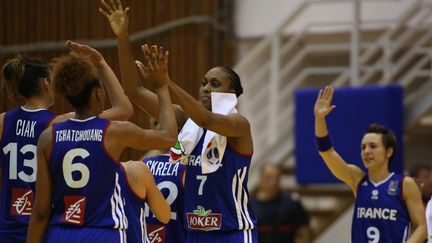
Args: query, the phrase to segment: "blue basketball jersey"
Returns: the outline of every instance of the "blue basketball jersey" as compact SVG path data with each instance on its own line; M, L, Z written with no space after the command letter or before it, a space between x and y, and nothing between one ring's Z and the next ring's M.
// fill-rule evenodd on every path
M256 220L248 202L249 195L247 190L248 172L251 160L251 156L240 154L228 145L227 146L221 163L221 167L215 172L207 174L202 174L201 167L201 152L205 135L205 131L200 140L188 159L188 163L186 171L184 200L185 198L185 227L190 231L245 231L255 228ZM209 150L209 154L218 154L218 151Z
M186 236L186 231L183 225L183 212L184 208L183 201L184 187L182 182L182 178L185 171L185 165L178 163L169 163L169 155L160 155L146 158L144 160L154 176L155 182L167 201L171 208L171 216L170 221L166 225L157 220L155 216L150 211L146 205L146 219L149 238L151 242L170 243L181 243L185 242Z
M16 237L14 242L26 240L28 223L31 213L35 192L35 185L37 170L37 162L36 147L40 135L49 124L54 117L54 114L44 109L30 110L20 107L9 111L4 115L3 131L0 143L0 163L2 174L2 182L0 206L0 242L8 242L1 237L7 235L12 239Z
M124 242L127 224L121 187L119 181L118 164L107 152L104 145L104 138L109 124L109 120L93 117L85 120L72 119L53 125L53 145L49 167L53 185L52 194L52 214L49 227L78 227L111 229L117 232L118 239L114 239L110 242Z
M359 182L357 190L357 197L355 203L352 228L352 243L361 243L365 242L382 243L388 243L405 242L409 235L410 218L405 204L403 198L403 175L391 173L388 178L378 183L372 183L367 175Z
M139 197L131 188L127 179L127 175L125 170L122 164L118 167L119 181L120 185L122 189L125 200L125 211L128 222L128 227L126 231L127 237L127 242L142 243L148 243L149 241L147 237L146 225L145 210L145 199Z

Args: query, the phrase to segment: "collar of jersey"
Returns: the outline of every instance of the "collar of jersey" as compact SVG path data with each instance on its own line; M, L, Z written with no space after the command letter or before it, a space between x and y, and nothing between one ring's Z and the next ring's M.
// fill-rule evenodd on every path
M392 172L388 177L380 181L375 183L376 182L373 182L369 177L369 181L376 187L381 186L379 185L383 184L389 180L394 174L394 172Z
M47 110L43 108L37 109L30 109L26 108L23 106L20 107L20 108L25 111L28 112L36 112L44 110Z
M91 116L93 117L90 117L86 119L82 120L74 118L69 118L69 120L77 122L86 122L91 120L97 117L95 116Z

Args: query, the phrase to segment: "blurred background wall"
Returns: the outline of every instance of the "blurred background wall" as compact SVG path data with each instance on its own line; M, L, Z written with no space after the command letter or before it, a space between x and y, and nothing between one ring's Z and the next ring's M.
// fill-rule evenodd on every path
M233 2L226 0L215 1L211 0L156 0L136 1L125 0L122 5L131 7L130 15L129 34L135 37L133 47L136 58L143 58L139 46L145 43L156 43L163 46L170 51L170 77L196 98L201 80L207 70L214 66L222 64L232 65L234 60L234 34L232 30L232 20ZM4 64L5 60L15 55L17 49L23 47L28 49L18 51L22 54L41 57L47 60L68 52L63 44L67 39L90 43L96 40L105 40L115 38L105 17L99 13L100 2L96 0L1 0L0 5L0 64ZM119 75L118 59L115 41L98 48L115 72ZM51 108L57 115L70 111L71 107L63 99L57 99L56 104ZM148 127L148 120L146 115L136 109L132 121L144 127ZM0 113L15 104L10 104L2 93L0 100ZM127 151L122 158L133 158L138 159L142 152L132 151Z

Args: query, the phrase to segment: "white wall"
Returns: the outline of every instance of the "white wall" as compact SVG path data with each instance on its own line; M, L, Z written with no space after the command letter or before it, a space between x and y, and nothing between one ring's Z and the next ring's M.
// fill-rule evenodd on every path
M263 36L271 31L288 16L291 11L304 0L236 0L235 23L236 35L241 38L251 38ZM330 3L315 3L309 6L287 29L287 32L298 31L307 23L311 23L333 21L351 21L353 11L352 4L348 2L334 2ZM361 17L362 20L390 20L400 16L403 11L417 1L415 0L370 0L366 1L362 0ZM326 29L327 31L344 30L348 30L348 26ZM382 24L366 25L366 27L379 28Z

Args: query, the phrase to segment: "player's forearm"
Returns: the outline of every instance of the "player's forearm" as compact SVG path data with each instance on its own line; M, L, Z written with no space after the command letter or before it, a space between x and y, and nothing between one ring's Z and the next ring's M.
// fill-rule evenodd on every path
M328 135L328 131L326 122L325 117L316 117L315 120L315 136L320 137L324 137Z
M38 210L33 210L32 213L29 224L27 238L27 243L38 243L42 242L45 233L49 220L49 215L41 214L36 211Z
M112 108L103 114L113 120L128 120L132 116L133 112L133 107L129 99L124 93L123 89L119 81L114 73L108 64L104 61L97 67L100 76L105 85L107 92L109 98L112 105Z
M418 225L413 233L406 242L407 243L424 243L427 238L427 228L425 224L421 224L423 225Z
M197 125L204 128L210 118L211 113L207 110L195 99L185 91L172 81L169 84L169 88L171 93L175 98L180 106L182 107L184 111Z
M157 88L155 91L158 97L160 109L159 116L159 120L160 130L162 130L167 131L168 135L167 137L172 138L174 142L175 143L177 139L177 133L178 129L173 106L172 104L171 97L170 97L167 85Z
M134 103L151 116L158 119L159 113L159 108L157 96L151 91L146 89L139 85L140 77L135 65L135 61L129 39L127 35L123 35L118 37L118 51L119 61L121 80L126 94Z

